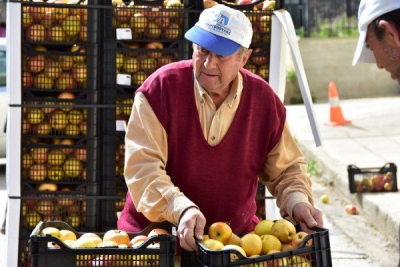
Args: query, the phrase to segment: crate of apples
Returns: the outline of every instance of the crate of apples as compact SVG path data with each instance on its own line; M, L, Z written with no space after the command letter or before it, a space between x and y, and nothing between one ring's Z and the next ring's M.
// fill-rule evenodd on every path
M33 231L29 239L33 264L32 267L44 267L57 265L58 267L81 266L173 266L176 252L176 232L173 226L169 222L157 223L153 223L141 232L135 233L129 233L122 230L115 229L111 229L103 233L93 232L77 232L65 222L59 221L41 221Z
M230 226L224 222L216 222L210 225L204 236L203 240L198 242L199 248L199 253L195 260L197 262L196 266L252 266L274 267L293 266L326 266L320 264L326 264L331 262L328 230L321 228L316 229L316 232L309 234L299 229L298 226L287 220L283 219L279 219L275 221L264 219L259 222L251 232L239 234L233 232ZM320 253L317 257L316 253Z

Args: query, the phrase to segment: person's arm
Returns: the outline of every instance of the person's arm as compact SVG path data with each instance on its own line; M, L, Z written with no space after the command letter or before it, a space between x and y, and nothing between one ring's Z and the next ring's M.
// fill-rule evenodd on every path
M158 222L167 220L172 223L178 224L180 218L184 211L191 207L197 206L185 196L172 182L165 169L166 168L168 151L167 140L167 135L165 131L145 97L142 93L136 93L135 98L127 128L125 140L125 179L130 193L137 210L145 215L149 220Z
M304 159L304 157L291 134L288 124L286 123L281 138L277 145L273 148L267 156L265 161L263 170L259 177L261 182L266 185L271 194L277 199L277 205L280 209L281 216L284 218L289 218L293 221L299 223L303 230L310 231L310 228L317 226L323 227L322 213L313 207L314 203L312 192L312 183L307 173L307 164Z

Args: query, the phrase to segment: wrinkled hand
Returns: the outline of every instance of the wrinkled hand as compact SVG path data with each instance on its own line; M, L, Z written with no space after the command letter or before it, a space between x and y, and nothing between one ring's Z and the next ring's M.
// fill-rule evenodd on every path
M306 203L299 203L294 206L293 211L293 218L296 222L300 224L302 230L308 233L311 233L316 232L310 228L319 227L323 227L323 221L322 212L319 210Z
M199 240L203 239L204 228L206 224L206 220L202 212L195 207L187 209L181 217L178 227L178 235L180 242L180 246L184 249L188 251L197 251L198 248L195 242L195 238Z

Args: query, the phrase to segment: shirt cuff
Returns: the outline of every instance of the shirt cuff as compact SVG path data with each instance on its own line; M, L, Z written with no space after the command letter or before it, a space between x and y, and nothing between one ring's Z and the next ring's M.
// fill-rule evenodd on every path
M289 198L287 202L287 212L290 218L293 218L293 210L295 205L299 203L306 203L312 206L308 199L308 197L304 194L300 192L293 192L289 197Z
M174 224L178 225L180 219L182 214L189 208L193 207L199 209L199 207L185 196L183 195L176 197L170 204L169 203L168 209L172 211L172 215L173 221Z

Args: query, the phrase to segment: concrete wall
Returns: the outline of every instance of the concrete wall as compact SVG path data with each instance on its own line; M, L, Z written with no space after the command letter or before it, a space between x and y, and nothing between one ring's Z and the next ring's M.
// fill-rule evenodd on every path
M396 81L392 80L388 72L377 68L376 64L358 64L353 67L352 62L357 41L357 38L345 38L315 39L308 38L299 40L299 46L310 89L315 98L315 102L324 102L328 100L328 85L330 81L334 81L337 86L340 99L349 99L370 97L398 95L400 91Z

